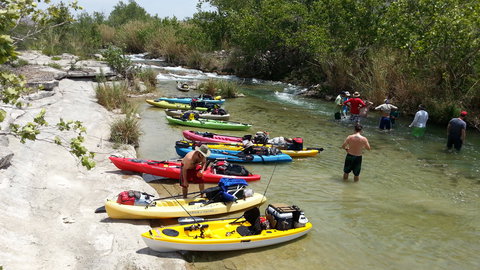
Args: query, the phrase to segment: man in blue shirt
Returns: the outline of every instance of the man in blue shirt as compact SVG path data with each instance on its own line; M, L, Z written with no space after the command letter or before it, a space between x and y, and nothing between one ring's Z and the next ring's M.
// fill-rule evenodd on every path
M465 140L466 132L466 123L464 120L465 116L466 118L467 113L466 111L462 111L459 116L460 117L451 119L447 127L447 134L448 138L447 143L447 147L449 150L453 147L459 152Z

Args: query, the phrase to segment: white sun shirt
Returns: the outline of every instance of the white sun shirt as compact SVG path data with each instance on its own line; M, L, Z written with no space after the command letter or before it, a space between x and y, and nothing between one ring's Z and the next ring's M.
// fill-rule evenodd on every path
M414 119L410 125L410 126L422 128L426 127L426 125L428 118L428 112L427 112L424 110L419 110L415 115Z

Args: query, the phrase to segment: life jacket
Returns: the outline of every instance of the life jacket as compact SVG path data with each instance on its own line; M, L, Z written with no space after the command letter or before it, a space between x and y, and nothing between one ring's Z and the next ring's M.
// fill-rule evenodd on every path
M289 145L288 150L293 150L298 151L303 150L303 139L299 137L295 138L292 138L292 143L293 144Z

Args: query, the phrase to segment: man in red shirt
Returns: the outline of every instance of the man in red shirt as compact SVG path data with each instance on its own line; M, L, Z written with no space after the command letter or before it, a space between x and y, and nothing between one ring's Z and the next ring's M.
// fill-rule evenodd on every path
M358 92L354 92L353 97L345 101L344 104L345 105L349 106L351 115L350 118L351 121L357 123L359 123L360 119L359 116L360 112L360 108L364 107L366 105L363 100L359 99L360 95Z

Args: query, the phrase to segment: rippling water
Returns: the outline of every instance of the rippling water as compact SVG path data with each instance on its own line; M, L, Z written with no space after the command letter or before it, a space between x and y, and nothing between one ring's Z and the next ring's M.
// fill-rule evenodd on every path
M352 133L351 123L333 121L333 103L299 97L292 94L302 89L280 83L257 80L243 80L241 91L247 97L228 100L225 107L232 115L232 120L254 124L250 133L265 129L273 136L299 136L304 138L305 145L326 148L318 157L295 159L291 164L265 165L247 165L248 170L263 175L260 182L249 184L258 192L263 192L272 179L266 194L270 202L283 202L300 206L314 226L308 235L291 243L244 251L215 253L185 252L184 257L198 269L421 269L480 269L480 172L480 137L472 130L467 131L467 142L461 153L446 153L445 148L445 127L428 126L426 137L417 140L409 134L410 117L401 117L393 131L387 134L376 129L379 115L372 111L364 124L364 134L370 141L372 151L365 153L360 183L342 181L342 171L345 151L339 148L346 136ZM151 107L139 99L143 132L138 153L138 157L159 160L177 158L174 148L174 142L182 138L181 133L184 128L167 124L163 110ZM176 68L161 70L158 95L186 95L175 89L175 80L205 79L216 75ZM245 132L217 132L243 136ZM170 181L163 186L172 186L174 182ZM163 188L157 185L157 189L164 194ZM241 82L237 77L227 77Z

